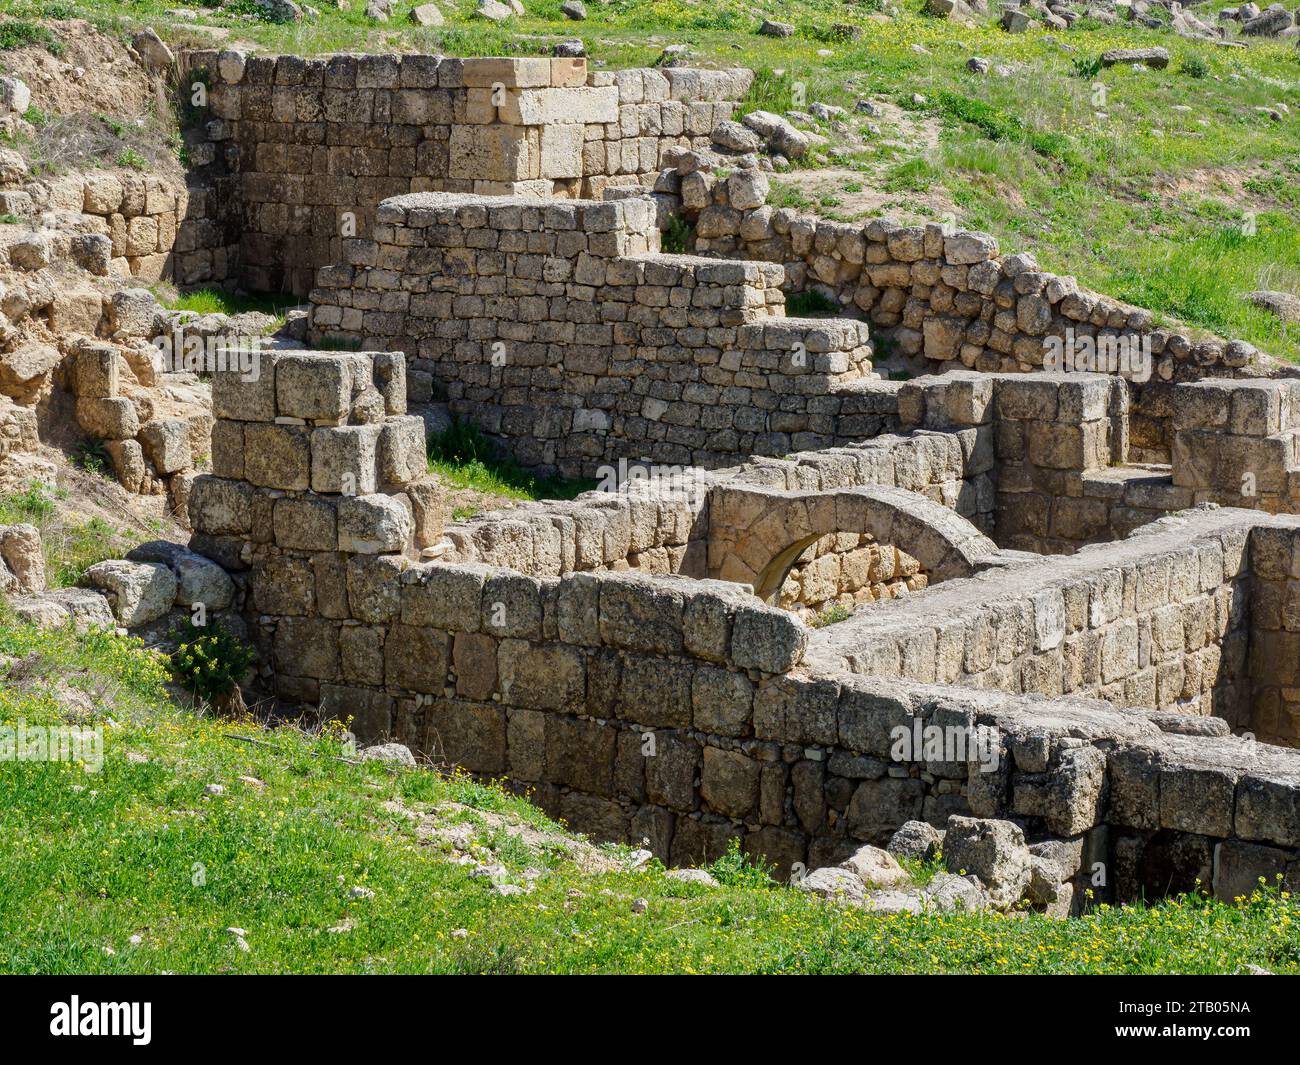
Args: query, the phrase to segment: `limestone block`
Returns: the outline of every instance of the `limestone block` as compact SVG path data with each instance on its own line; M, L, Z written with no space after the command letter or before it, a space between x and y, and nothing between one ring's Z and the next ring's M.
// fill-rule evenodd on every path
M245 449L244 476L250 483L262 487L286 490L306 490L310 480L310 430L301 426L250 424L245 427L243 436Z
M217 536L234 536L246 534L251 530L254 487L244 482L204 475L197 478L191 494L189 506L191 524L196 532Z
M35 526L25 523L0 526L0 574L6 568L13 578L13 591L20 595L29 595L39 593L45 589L46 573L40 533Z
M73 359L71 381L73 393L79 397L116 397L119 387L119 364L117 350L109 344L87 344L78 350Z
M586 674L584 657L576 648L554 643L531 643L525 640L508 639L501 641L497 658L502 699L509 704L530 709L577 710L584 704L586 691Z
M614 86L604 87L550 88L528 89L508 95L499 112L501 122L523 126L548 126L560 124L618 123L618 89Z
M109 398L79 398L76 404L76 414L78 423L85 432L93 436L108 440L123 440L135 437L141 431L135 405L130 399L122 397Z
M540 178L540 146L537 131L509 125L459 125L453 127L449 144L450 155L449 176L453 178L509 182Z
M345 552L361 554L374 554L403 551L409 543L412 535L412 522L410 512L395 497L379 494L360 496L345 496L339 501L337 513L338 549Z
M382 483L392 485L406 485L424 476L428 470L424 421L419 416L397 416L386 419L381 426L377 446L378 475Z
M377 452L380 427L376 425L319 427L311 430L311 489L316 492L367 495L375 492L377 485Z
M975 875L985 887L994 905L1000 909L1006 909L1018 902L1028 888L1031 880L1030 855L1020 827L1010 822L954 816L949 819L944 841L944 859L950 872Z
M278 361L275 370L276 414L334 425L347 421L350 412L353 392L354 370L347 359L310 354L287 354Z
M106 591L115 617L120 624L128 628L136 627L156 620L166 614L174 604L178 588L176 577L168 566L156 563L138 563L121 560L111 560L91 566L86 573L86 578L93 586Z
M158 473L168 474L191 467L193 463L188 423L180 419L166 419L149 423L139 434L147 458Z
M277 546L288 550L319 551L337 543L336 506L333 500L306 496L299 498L286 497L275 500L273 514L274 539Z
M581 124L549 125L542 129L540 141L540 177L545 178L570 178L583 176L583 146L585 142L585 129Z

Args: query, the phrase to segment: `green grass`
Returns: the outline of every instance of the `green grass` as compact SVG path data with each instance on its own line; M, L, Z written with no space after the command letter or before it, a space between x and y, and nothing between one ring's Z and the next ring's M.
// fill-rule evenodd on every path
M525 800L463 776L348 762L336 732L312 733L195 716L167 702L164 663L133 640L105 635L83 637L0 624L0 655L20 660L19 681L0 684L0 720L35 725L61 722L60 682L88 692L105 739L102 769L92 774L71 763L11 762L0 765L0 971L15 973L695 973L1019 973L1232 973L1249 962L1283 974L1300 970L1295 901L1269 892L1234 906L1188 896L1145 907L1099 908L1090 916L1068 921L987 915L878 916L822 903L773 882L752 862L733 852L710 867L723 886L712 889L667 880L656 864L637 872L582 873L567 856L568 838ZM391 803L426 811L446 802L460 804L439 823L468 825L479 859L503 864L517 884L528 866L541 871L530 894L502 898L437 847L419 841L413 824ZM501 817L548 834L540 847L503 834ZM245 929L249 951L239 949L230 927ZM633 913L634 898L647 900L647 913ZM374 895L353 898L352 887L367 887ZM934 865L911 870L923 881Z
M540 477L524 469L502 452L476 425L455 418L449 428L428 438L429 469L454 488L469 489L500 497L519 500L568 499L595 487L595 481L583 480L571 481L553 477ZM462 511L464 518L473 515Z
M88 567L106 559L119 557L139 540L138 536L117 528L100 517L70 517L60 512L58 501L67 493L35 482L23 492L0 497L0 524L29 523L40 529L48 586L55 588L77 586Z

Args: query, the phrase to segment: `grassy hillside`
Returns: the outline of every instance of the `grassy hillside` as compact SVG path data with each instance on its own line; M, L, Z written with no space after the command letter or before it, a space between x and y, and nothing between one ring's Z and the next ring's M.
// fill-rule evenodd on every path
M494 785L352 758L337 735L206 719L169 700L162 661L129 639L36 632L0 619L0 724L72 722L104 728L103 766L94 774L70 763L0 762L0 972L187 972L1234 972L1249 962L1278 972L1300 972L1300 937L1295 900L1267 893L1231 906L1197 898L1173 899L1148 909L1100 908L1090 917L1062 922L1036 916L946 915L882 917L819 902L778 884L736 855L712 867L722 887L691 886L666 877L657 865L629 872L625 848L592 848ZM506 895L473 865L498 866L496 881L523 889ZM453 844L475 860L462 865Z
M774 197L829 217L854 218L886 213L918 219L953 212L962 225L994 231L1009 250L1035 250L1044 266L1174 319L1247 340L1280 357L1300 358L1300 331L1241 301L1244 293L1257 288L1300 290L1300 53L1292 42L1253 41L1248 49L1224 49L1127 24L1009 35L992 25L971 29L920 15L920 0L902 0L892 21L880 21L881 0L852 5L833 0L709 0L590 0L586 21L570 22L560 14L560 0L527 0L528 16L497 26L472 17L474 0L441 0L447 26L422 30L406 20L414 0L399 0L387 25L366 20L360 0L344 12L323 1L319 22L277 25L254 18L252 1L214 9L190 0L7 1L0 8L21 17L83 15L112 32L146 21L177 44L244 46L308 54L336 50L426 50L457 54L546 54L555 40L581 36L593 64L614 67L655 63L667 44L688 44L688 62L704 65L747 65L761 74L749 106L786 111L803 84L807 98L848 108L847 129L836 135L845 154L818 156L775 189ZM1096 57L1109 47L1162 45L1172 53L1168 69L1097 68ZM763 15L795 24L796 35L781 41L756 34ZM1010 69L1005 75L969 73L964 64L973 55ZM879 118L852 112L861 97L887 105ZM1224 0L1197 6L1198 17L1212 19ZM192 13L185 22L164 13L169 9ZM836 24L863 31L856 41Z

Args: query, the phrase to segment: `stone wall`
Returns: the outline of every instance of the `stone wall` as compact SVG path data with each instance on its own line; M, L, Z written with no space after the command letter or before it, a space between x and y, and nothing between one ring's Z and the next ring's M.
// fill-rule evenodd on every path
M1132 701L1163 700L1165 651L1178 647L1176 666L1218 678L1230 644L1244 646L1246 556L1252 527L1291 529L1295 522L1247 512L1200 511L1184 526L1110 548L947 583L812 633L792 614L765 605L736 583L604 570L533 577L499 565L416 561L422 545L437 539L441 517L416 472L399 356L281 353L254 383L218 373L214 385L220 475L198 479L193 494L194 545L233 573L237 601L279 696L350 721L363 740L392 736L439 760L525 788L546 810L601 838L642 843L673 864L695 864L720 855L732 838L784 870L833 863L863 841L882 842L907 819L922 818L942 826L952 814L1016 818L1032 838L1051 838L1070 859L1063 876L1095 879L1097 862L1110 872L1097 896L1123 898L1189 887L1197 875L1225 895L1263 872L1295 877L1300 754L1228 736L1222 720L1124 709L1055 693L1054 701L863 674L867 634L876 673L889 672L875 648L902 636L904 613L929 600L930 660L951 661L937 646L936 617L972 626L960 647L1031 671L1032 650L1063 663L1070 640L1101 662L1105 683L1091 687ZM635 535L649 545L669 512L644 503ZM817 477L843 466L760 462L754 468ZM630 550L607 525L588 542ZM967 605L931 608L948 588ZM852 650L836 661L827 642ZM989 666L987 683L1010 682Z
M1245 512L1214 509L1166 519L1143 534L1115 544L1084 548L1068 558L1031 561L931 588L906 600L879 605L814 635L808 654L827 665L873 676L903 677L1051 696L1077 694L1100 697L1118 705L1216 715L1242 728L1250 725L1250 694L1245 667L1250 625L1248 536L1257 519Z
M472 192L486 195L575 196L658 171L664 149L705 143L715 123L729 117L753 76L748 71L642 70L588 73L585 59L515 58L458 58L422 55L246 56L236 51L184 52L185 85L206 84L207 102L194 110L188 141L197 194L178 240L178 277L186 284L235 280L251 290L307 293L316 269L341 260L344 240L371 236L377 204L391 196L424 191Z
M621 458L716 468L751 454L777 454L834 443L837 417L860 415L878 419L879 401L848 386L871 376L870 347L863 322L785 319L780 266L660 254L651 199L549 202L443 194L397 197L381 205L373 239L347 242L347 263L321 270L312 292L312 336L359 341L369 348L407 350L413 400L445 394L452 411L505 438L521 463L587 476Z
M24 190L3 192L3 211L28 220L46 212L56 212L55 224L44 226L39 238L48 245L42 253L24 242L17 259L11 251L12 266L25 272L61 260L70 260L94 275L137 279L146 283L173 278L172 252L178 226L188 209L188 194L181 176L122 169L108 169L87 174L65 173L41 176L28 182Z
M1252 572L1249 674L1254 684L1252 726L1259 737L1291 746L1300 746L1300 568L1300 532L1293 526L1255 529L1251 542Z
M694 153L688 153L660 174L655 187L660 195L680 197L681 211L693 225L695 253L784 264L787 293L818 287L835 298L847 313L866 315L875 325L891 330L901 354L923 356L935 371L958 365L987 372L1024 372L1044 366L1045 339L1071 330L1075 339L1149 338L1154 379L1165 381L1228 373L1251 366L1259 354L1246 342L1196 337L1155 324L1153 313L1080 288L1074 278L1042 271L1031 254L1000 255L997 239L985 233L955 231L940 223L904 227L889 218L843 224L800 214L791 208L773 208L751 193L755 184L766 192L767 178L756 170L716 174Z

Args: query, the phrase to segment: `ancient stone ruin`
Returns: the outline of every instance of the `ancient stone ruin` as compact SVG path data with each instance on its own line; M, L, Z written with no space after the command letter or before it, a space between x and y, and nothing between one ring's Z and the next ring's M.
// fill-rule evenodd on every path
M147 547L93 575L120 625L141 625L205 599L258 649L261 681L280 701L348 721L363 739L394 738L436 761L505 780L584 832L645 846L674 866L713 860L735 839L785 872L823 868L918 821L950 830L950 849L1005 831L1035 845L1034 904L1065 914L1091 898L1127 900L1205 885L1229 899L1278 874L1300 886L1300 377L1242 342L1181 332L1001 249L990 236L944 227L830 223L766 206L766 178L747 156L775 124L730 122L748 71L588 71L583 60L352 56L311 59L191 52L180 66L208 86L211 116L195 130L186 206L167 255L178 283L228 282L304 295L299 339L261 351L257 372L215 371L209 417L103 434L140 448L151 475L182 476L191 552ZM525 467L603 482L599 490L456 521L425 461L425 411L434 402L484 430ZM101 338L74 351L78 416L123 419L112 347ZM786 315L786 298L815 289L839 311L828 318ZM689 253L664 253L664 233L684 220L693 226ZM882 377L879 337L912 376Z

